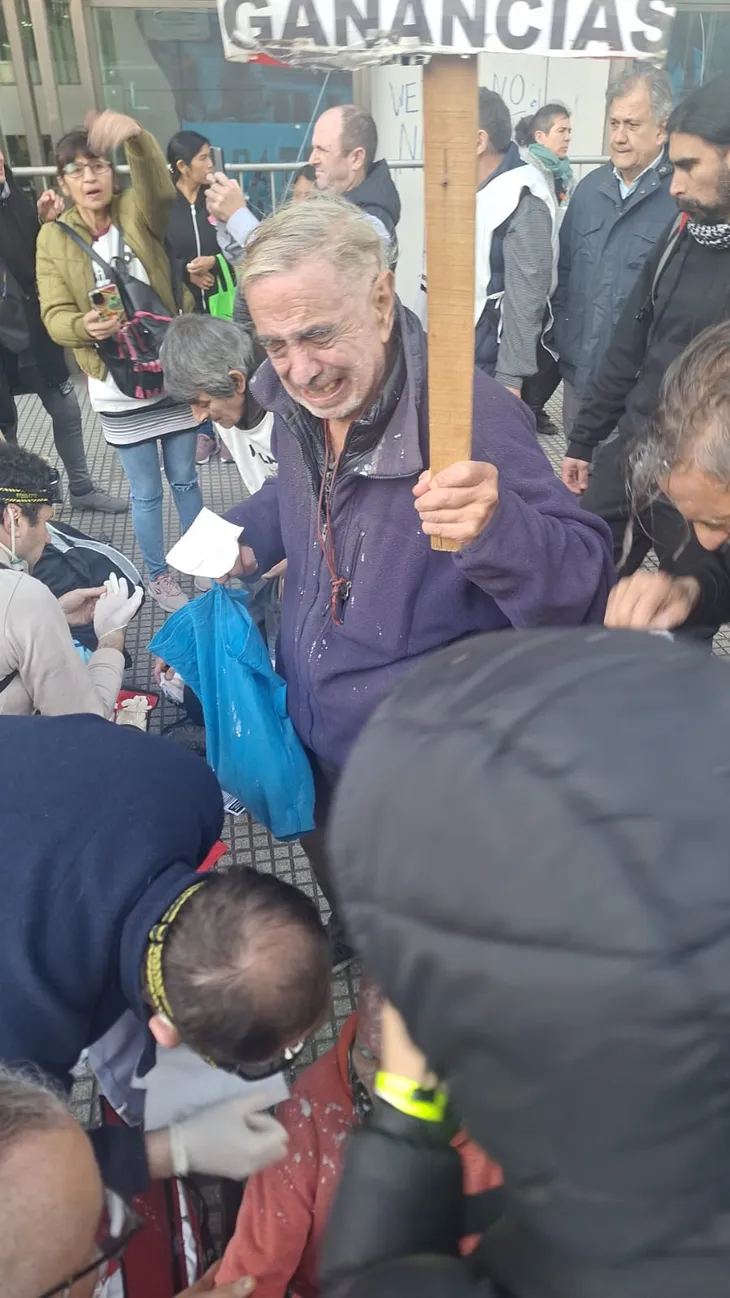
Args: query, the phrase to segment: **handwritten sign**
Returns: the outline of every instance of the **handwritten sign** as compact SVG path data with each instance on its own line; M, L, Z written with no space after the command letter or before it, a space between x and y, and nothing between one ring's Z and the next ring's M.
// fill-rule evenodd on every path
M218 0L221 29L227 59L247 59L253 51L267 50L287 60L326 62L328 58L340 66L357 66L411 53L474 54L481 51L588 56L656 56L664 47L675 9L663 0Z

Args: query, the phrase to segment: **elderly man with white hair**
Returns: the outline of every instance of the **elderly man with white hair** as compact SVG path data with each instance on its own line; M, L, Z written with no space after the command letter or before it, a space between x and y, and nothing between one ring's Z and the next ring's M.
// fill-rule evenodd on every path
M487 375L475 372L471 458L434 475L429 468L426 339L419 322L397 300L381 242L366 217L343 199L322 196L281 210L259 227L249 244L239 278L267 359L249 385L258 404L274 412L272 447L279 473L228 515L242 527L237 575L264 572L287 559L278 665L288 684L288 708L301 740L312 756L318 793L317 822L323 828L337 776L363 724L400 677L425 653L478 631L600 621L613 577L607 528L582 510L555 477L535 438L531 416L522 403ZM320 829L304 843L321 888L332 905L334 897ZM458 553L433 551L429 539L435 535L458 541Z

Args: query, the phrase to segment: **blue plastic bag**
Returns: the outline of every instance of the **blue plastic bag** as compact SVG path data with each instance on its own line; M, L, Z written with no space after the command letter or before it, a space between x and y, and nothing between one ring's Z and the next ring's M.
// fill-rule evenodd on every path
M223 789L237 796L254 816L279 839L291 839L313 829L314 789L311 767L286 710L286 684L272 669L268 650L247 609L247 593L215 584L208 593L193 600L169 617L148 648L176 670L201 701L205 721L207 758Z

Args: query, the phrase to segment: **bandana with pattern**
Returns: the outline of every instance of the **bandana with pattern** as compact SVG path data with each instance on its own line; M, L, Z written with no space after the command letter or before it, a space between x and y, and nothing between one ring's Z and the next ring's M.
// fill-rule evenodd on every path
M690 220L687 227L690 234L699 245L718 248L730 248L730 223L704 224Z

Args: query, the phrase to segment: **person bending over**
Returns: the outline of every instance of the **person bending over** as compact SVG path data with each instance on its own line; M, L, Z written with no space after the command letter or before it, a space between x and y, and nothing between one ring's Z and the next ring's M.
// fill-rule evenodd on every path
M14 445L0 443L0 715L38 713L50 716L89 711L107 719L113 714L123 675L125 630L138 609L142 598L142 590L129 591L124 580L113 593L102 587L69 591L58 600L46 586L31 575L48 541L46 522L52 517L57 475L43 459ZM69 629L93 622L99 646L85 664L74 647Z
M154 1042L169 1048L181 1042L217 1065L255 1079L278 1071L325 1014L331 993L328 944L313 903L292 885L252 870L197 876L195 872L218 839L223 821L221 793L212 771L196 756L157 737L79 716L60 718L0 718L0 736L4 766L0 783L0 881L7 898L0 917L0 980L14 991L0 1000L0 1058L11 1065L34 1064L66 1086L79 1055L130 1009L149 1029L148 1044L137 1070L143 1076L154 1063ZM103 1129L93 1135L110 1185L121 1192L134 1192L152 1177L197 1170L240 1178L285 1151L285 1139L278 1124L257 1117L261 1130L247 1127L249 1099L189 1118L174 1133Z
M658 499L668 500L685 520L686 537L714 554L730 580L727 542L730 538L730 492L728 470L730 463L730 390L728 386L728 357L730 353L730 320L703 331L671 365L662 384L658 406L649 434L635 446L630 462L635 517L629 526L640 527L640 515ZM621 580L610 594L605 620L607 626L640 629L668 630L683 626L703 597L698 577L643 570Z

